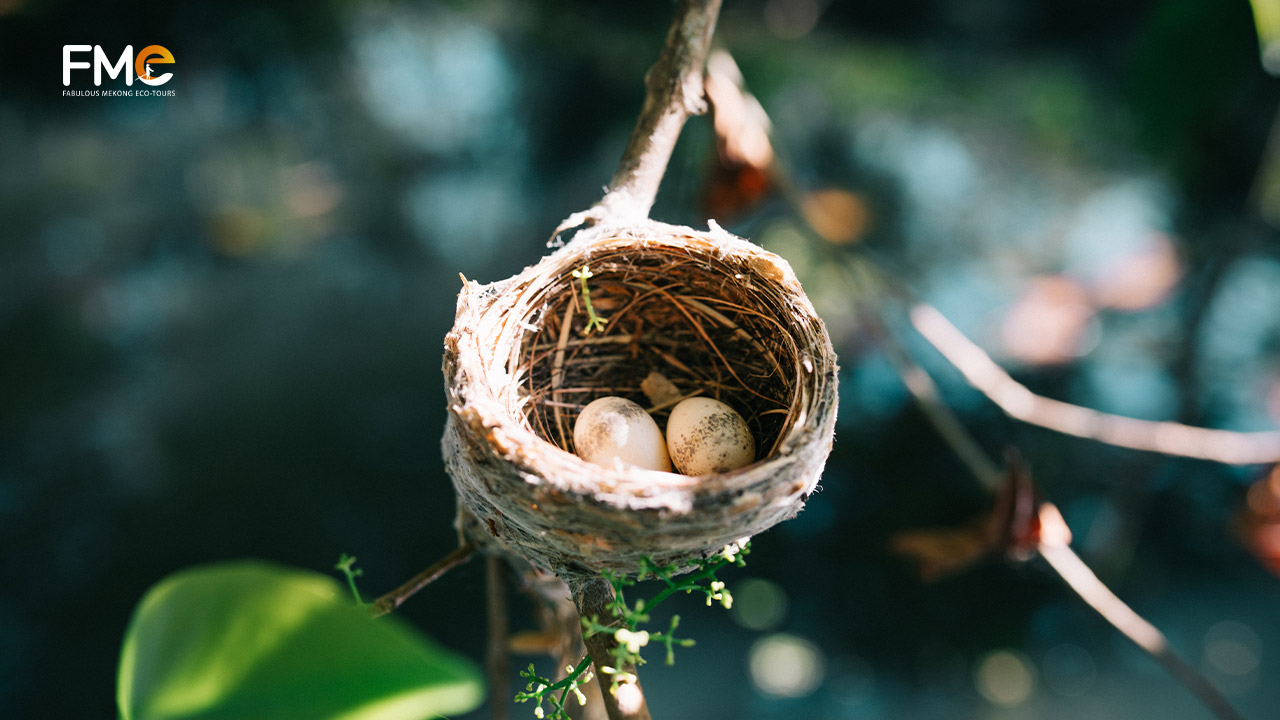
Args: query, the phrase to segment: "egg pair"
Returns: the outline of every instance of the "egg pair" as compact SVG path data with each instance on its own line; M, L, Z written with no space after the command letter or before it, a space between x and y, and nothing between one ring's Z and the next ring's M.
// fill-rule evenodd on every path
M603 467L611 467L618 463L650 470L671 472L673 464L680 473L693 476L727 472L750 464L755 458L755 442L745 420L727 404L710 398L698 397L684 399L671 410L665 439L656 422L639 404L622 397L609 396L600 398L587 405L579 415L574 425L574 441L577 453L584 460Z

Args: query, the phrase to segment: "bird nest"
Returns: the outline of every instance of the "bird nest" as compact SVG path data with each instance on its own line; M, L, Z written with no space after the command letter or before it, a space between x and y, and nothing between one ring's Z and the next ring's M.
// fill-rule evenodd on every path
M836 410L836 361L829 337L786 261L714 227L711 233L646 221L624 227L599 226L580 232L571 243L512 278L486 286L468 281L460 294L455 326L446 338L444 368L449 409L443 452L459 498L462 533L473 541L511 552L564 577L610 569L633 573L642 556L660 564L685 565L797 514L816 485L830 449ZM611 394L639 401L663 427L671 406L685 397L708 396L732 405L748 423L757 444L757 461L739 470L695 477L640 469L604 468L585 462L573 453L573 423L580 410L591 401Z

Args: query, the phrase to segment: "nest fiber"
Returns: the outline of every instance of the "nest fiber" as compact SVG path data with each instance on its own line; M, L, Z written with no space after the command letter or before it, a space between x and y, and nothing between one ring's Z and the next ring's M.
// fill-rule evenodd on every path
M597 226L581 232L569 244L514 277L485 286L468 281L460 293L455 324L445 341L444 371L449 415L443 443L446 463L458 494L462 533L475 542L518 555L562 577L591 574L607 569L634 572L642 555L660 564L685 565L797 514L816 485L830 449L836 411L836 362L830 339L786 261L715 227L709 233L647 221L622 227ZM573 455L573 423L582 406L607 394L639 401L663 427L671 405L683 397L708 396L730 404L745 418L756 441L757 461L736 471L695 477L637 469L601 468Z

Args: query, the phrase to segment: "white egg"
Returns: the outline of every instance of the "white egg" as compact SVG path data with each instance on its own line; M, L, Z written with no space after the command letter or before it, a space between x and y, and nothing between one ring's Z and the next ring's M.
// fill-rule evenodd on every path
M711 398L695 397L681 401L672 409L667 426L667 446L672 462L681 473L693 476L726 472L746 466L755 460L755 441L744 419L729 405Z
M671 471L671 465L665 441L657 424L644 408L635 402L621 397L607 396L598 399L587 405L579 415L574 426L574 442L577 453L584 460L603 467L613 467L618 463L650 470Z

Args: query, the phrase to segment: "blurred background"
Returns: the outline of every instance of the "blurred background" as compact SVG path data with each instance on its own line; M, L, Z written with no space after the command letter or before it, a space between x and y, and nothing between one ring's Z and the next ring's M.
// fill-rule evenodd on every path
M367 595L392 588L454 547L454 497L438 451L444 416L440 358L460 279L501 280L539 258L559 220L597 200L626 141L671 14L672 2L78 2L0 0L0 694L4 718L110 717L118 648L135 602L165 574L202 562L254 556L328 573L342 551L359 556ZM1036 392L1110 412L1238 430L1271 430L1280 420L1280 147L1271 142L1280 82L1265 73L1247 0L862 0L727 0L717 33L772 121L774 147L801 202L836 217L838 252L870 252ZM1039 566L991 561L927 585L888 542L901 530L961 524L990 502L914 407L892 368L857 325L855 295L795 210L776 193L728 189L709 121L692 120L673 158L654 217L705 227L708 216L790 259L830 328L842 360L840 426L822 488L799 517L757 538L746 568L724 574L737 598L734 610L676 607L697 646L643 675L654 716L662 718L1205 718L1209 712ZM1107 447L1010 422L918 338L907 347L938 378L947 401L992 455L1013 444L1027 459L1044 494L1061 508L1085 560L1251 718L1273 717L1280 700L1280 542L1264 467L1228 467ZM62 97L61 46L84 43L119 51L159 43L175 54L173 97ZM440 642L480 661L483 653L483 562L454 570L403 607L403 616ZM514 601L516 629L530 625L528 606Z

